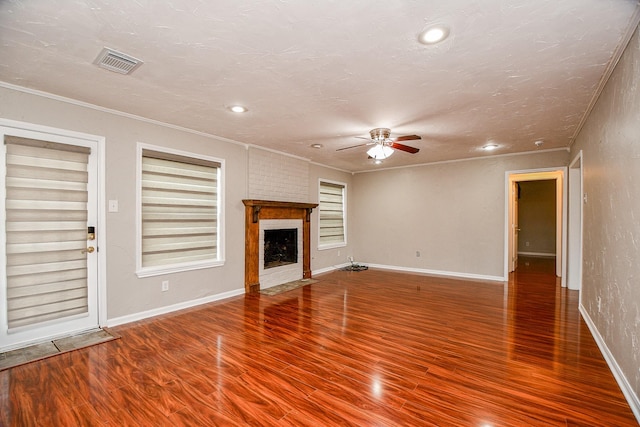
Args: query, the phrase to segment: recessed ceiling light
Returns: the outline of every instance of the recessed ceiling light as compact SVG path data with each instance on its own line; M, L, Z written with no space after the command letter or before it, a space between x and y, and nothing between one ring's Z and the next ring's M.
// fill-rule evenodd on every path
M437 43L447 38L449 34L449 28L442 26L434 26L426 29L420 33L418 37L418 41L423 44L429 45Z
M489 143L491 144L487 144L481 148L486 151L490 151L494 150L498 148L498 145L493 143Z
M537 147L541 147L544 143L544 141L542 140L537 140L539 141L535 141L534 143Z
M228 107L230 111L231 111L235 113L243 113L248 111L249 110L245 107L240 105L235 105Z
M323 148L323 145L321 144L315 143L317 144L313 144L312 143L311 148L317 149L319 149Z

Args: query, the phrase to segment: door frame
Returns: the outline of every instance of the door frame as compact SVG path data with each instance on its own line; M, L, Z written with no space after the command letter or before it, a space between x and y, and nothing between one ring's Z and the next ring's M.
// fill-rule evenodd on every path
M525 181L556 179L556 200L557 204L556 225L556 274L561 277L561 285L566 288L567 247L567 167L556 167L554 168L548 168L532 169L509 171L505 171L505 207L504 228L505 232L504 239L504 280L508 282L511 253L510 239L512 238L510 217L513 200L511 194L511 188L514 182ZM517 251L517 247L512 249Z
M583 236L583 174L583 154L581 149L569 165L569 194L568 201L569 215L568 234L567 285L569 289L576 290L580 290L582 286Z
M517 246L518 246L519 223L518 219L519 203L515 192L519 191L518 181L512 180L509 183L509 202L508 225L509 234L508 260L509 265L508 270L509 273L513 271L517 268L518 256Z
M96 197L97 201L96 211L97 221L96 246L97 250L96 295L95 310L97 310L97 327L107 324L106 273L106 219L104 213L105 199L105 137L101 136L41 125L1 118L0 125L6 133L11 134L15 132L15 136L23 136L29 133L41 134L45 139L47 135L59 137L90 141L96 145L95 156L96 163L97 191ZM60 334L42 337L6 346L0 344L1 351L5 351L42 341L44 339L53 339L75 333L82 332L82 330L70 330ZM0 244L4 245L5 235L0 236ZM0 297L5 298L4 290L2 291ZM4 213L0 213L0 217L4 218ZM0 191L4 195L4 187Z

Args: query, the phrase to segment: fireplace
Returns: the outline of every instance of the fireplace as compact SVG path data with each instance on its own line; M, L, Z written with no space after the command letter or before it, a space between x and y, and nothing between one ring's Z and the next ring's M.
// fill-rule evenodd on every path
M297 268L297 278L311 278L310 261L310 252L311 212L318 204L256 200L242 200L245 207L245 292L250 293L257 292L263 287L273 286L273 272L282 269L292 271ZM265 269L264 250L263 250L265 230L274 229L293 229L297 229L297 262L271 268ZM265 272L271 277L267 280L265 276ZM276 280L282 280L281 276Z
M303 223L302 219L264 219L259 221L258 268L258 277L261 290L289 282L300 280L304 277L302 250L297 250L304 245L302 237Z
M297 228L288 228L286 229L280 229L264 230L264 241L263 252L264 260L263 265L265 270L268 269L296 263L298 262L298 247Z

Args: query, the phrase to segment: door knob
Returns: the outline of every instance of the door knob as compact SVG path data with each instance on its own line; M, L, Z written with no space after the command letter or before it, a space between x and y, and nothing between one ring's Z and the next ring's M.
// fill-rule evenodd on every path
M89 246L87 249L82 251L82 253L92 253L96 250L95 249L93 246Z

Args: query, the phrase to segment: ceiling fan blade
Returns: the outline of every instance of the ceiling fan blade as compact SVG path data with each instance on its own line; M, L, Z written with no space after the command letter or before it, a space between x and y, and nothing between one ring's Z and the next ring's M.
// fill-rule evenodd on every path
M404 135L406 136L401 136L394 139L394 142L399 141L418 140L422 139L421 138L421 136L417 135Z
M419 149L405 145L397 143L398 142L393 142L390 146L391 148L407 152L411 154L415 154L415 153L419 152Z
M371 143L360 144L352 146L340 148L335 151L338 151L345 150L353 148L355 148L363 146L371 145L375 143L376 142L369 142Z

